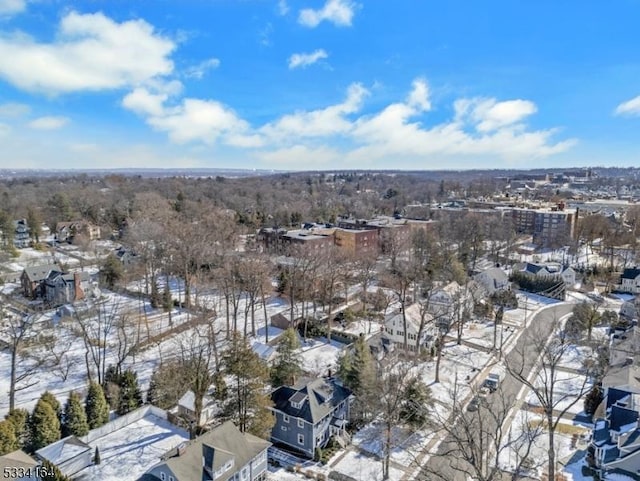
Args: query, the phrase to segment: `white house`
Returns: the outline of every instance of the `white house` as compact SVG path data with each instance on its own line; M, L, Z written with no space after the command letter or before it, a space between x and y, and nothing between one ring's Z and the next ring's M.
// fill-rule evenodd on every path
M506 290L510 289L510 283L507 275L501 268L493 267L479 273L474 276L474 280L483 287L488 295L490 295L499 290Z
M435 341L435 326L433 322L433 316L429 313L417 302L405 309L406 324L407 342L408 349L412 351L416 351L416 345L426 349L430 349ZM384 334L392 342L400 347L404 347L405 335L403 312L398 312L388 316L385 320ZM422 318L424 322L423 330L418 339L418 335Z
M640 293L640 268L626 268L621 276L620 283L618 290L622 292L632 293L635 294Z
M196 419L195 398L195 394L189 389L180 399L178 402L178 414L183 417L196 422L200 426L204 426L213 421L219 410L214 400L208 396L204 395L202 403L202 410L199 419Z
M449 327L461 317L465 311L471 312L473 308L473 300L471 284L464 286L460 286L457 282L453 281L443 287L436 290L430 295L428 302L428 309L438 326Z

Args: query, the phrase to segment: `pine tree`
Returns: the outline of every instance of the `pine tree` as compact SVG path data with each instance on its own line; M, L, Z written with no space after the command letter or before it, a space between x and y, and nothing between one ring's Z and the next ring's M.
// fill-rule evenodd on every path
M46 391L41 395L41 399L45 402L49 403L54 410L59 421L62 419L62 408L60 403L56 397L50 391Z
M43 475L41 477L42 481L71 481L67 476L63 475L59 468L57 466L46 460L44 460L42 464L42 471Z
M355 396L355 401L352 410L353 416L356 421L367 421L371 412L371 405L376 394L375 389L375 383L376 379L374 362L369 347L362 336L354 342L353 349L339 358L338 375L342 381L344 386L352 390Z
M38 401L31 416L29 421L31 436L31 450L35 451L52 443L60 439L61 435L60 424L59 420L54 409L49 402L43 399L43 395Z
M94 382L90 383L85 403L85 410L88 424L90 429L94 429L103 425L109 421L109 407L105 398L103 388L98 384Z
M89 427L86 414L81 402L81 398L76 392L72 391L69 395L65 408L63 418L63 436L75 435L79 437L86 435L89 431Z
M299 354L296 350L301 346L296 331L292 328L288 328L281 336L278 342L277 353L274 363L271 370L271 382L273 387L278 387L284 385L294 385L296 378L302 373L302 360Z
M19 449L25 449L29 447L30 443L29 439L30 435L28 423L29 419L29 412L25 409L14 409L6 416L6 420L13 426L15 437L17 441Z
M16 437L14 428L12 423L6 420L1 422L0 423L0 456L14 451L20 448Z
M423 383L419 378L414 378L407 384L404 395L404 401L401 407L401 418L410 426L414 428L420 428L427 422L428 416L428 409L432 404L433 401L429 387Z
M269 378L268 368L251 348L243 338L234 332L230 347L224 354L224 364L227 376L232 379L228 387L229 394L225 410L228 415L242 432L249 432L260 437L267 437L275 421L269 409L272 405L271 399L265 388Z
M101 462L101 460L98 446L96 446L94 456L94 460L93 458L94 464L99 465Z
M600 385L595 385L591 391L585 396L584 403L584 410L586 414L592 417L595 412L600 404L603 400L604 396Z
M121 374L119 386L120 388L120 398L117 410L118 414L122 415L132 411L141 406L143 402L141 392L138 383L137 375L134 371L128 370Z

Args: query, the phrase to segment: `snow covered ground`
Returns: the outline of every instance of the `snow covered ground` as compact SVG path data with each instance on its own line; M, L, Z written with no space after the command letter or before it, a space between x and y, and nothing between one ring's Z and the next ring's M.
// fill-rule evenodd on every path
M548 436L546 430L540 427L541 417L521 409L515 414L507 439L502 440L505 447L501 448L499 459L500 466L507 470L515 468L527 451L529 444L529 439L534 439L528 458L531 462L535 480L539 478L546 466L548 443ZM579 426L575 426L567 422L562 422L555 434L555 444L557 459L561 461L570 458L578 448L573 444L572 435L562 434L569 429L578 433L588 433L587 429Z
M348 451L346 454L336 465L332 466L332 469L340 473L350 476L359 481L382 481L383 477L383 471L382 462L356 452ZM394 481L398 481L403 477L404 472L391 466L389 480Z
M188 433L165 420L152 414L147 414L145 417L114 432L96 439L88 444L94 449L98 447L100 454L101 464L88 467L80 472L79 480L122 481L135 481L150 468L159 462L162 455L189 439Z
M338 359L340 354L346 346L346 345L333 340L329 343L326 338L319 338L305 342L300 350L300 354L302 358L302 365L304 370L318 376L326 375L329 370L336 371Z

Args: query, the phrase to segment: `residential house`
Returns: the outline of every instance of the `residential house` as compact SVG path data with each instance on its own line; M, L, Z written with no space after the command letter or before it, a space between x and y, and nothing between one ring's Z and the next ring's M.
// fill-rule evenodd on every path
M21 219L14 221L14 236L13 243L16 248L24 248L29 247L30 243L30 231L26 219Z
M88 272L65 273L60 271L52 270L43 281L43 291L42 296L46 303L51 306L59 306L65 304L73 303L84 299L90 286L90 278Z
M204 426L213 422L215 416L219 411L214 399L207 395L204 396L202 402L202 407L199 419L196 419L195 396L194 391L189 390L179 399L177 406L178 415L187 420L194 422L199 426Z
M133 250L123 247L125 246L120 246L114 253L116 257L123 265L123 266L127 267L135 263L138 259L137 254Z
M79 220L80 221L58 222L56 225L56 239L60 242L65 242L74 243L74 238L78 235L83 235L89 240L99 240L101 236L101 230L99 226L96 226L87 221Z
M520 265L521 272L540 277L549 277L549 278L557 276L561 278L566 285L570 286L576 284L576 272L571 266L552 263L546 264L525 263L524 265Z
M632 293L635 294L640 293L640 268L625 268L620 278L620 283L617 287L618 290L622 292Z
M273 391L271 397L274 405L272 409L276 419L271 435L272 442L297 452L308 458L312 458L318 448L324 448L332 437L344 444L350 439L345 429L350 416L350 405L353 399L352 391L338 384L333 378L320 378L309 380L301 380L293 386L282 386Z
M492 267L479 273L474 276L474 280L482 286L488 295L492 295L495 292L501 290L510 290L510 284L508 276L500 267Z
M609 366L618 366L633 363L635 357L640 351L640 328L636 326L626 331L616 331L612 337L609 348Z
M622 389L611 387L606 391L601 411L602 415L595 420L591 444L589 451L590 455L589 459L594 468L598 470L600 479L607 479L608 473L613 472L630 475L634 475L640 471L640 429L638 425L640 402L640 395L636 393Z
M42 296L43 290L42 283L52 271L62 272L62 270L58 264L45 264L25 268L20 276L24 296L28 298L35 299Z
M433 317L437 326L444 329L447 329L467 312L472 312L473 306L473 299L469 286L460 286L457 282L453 281L446 285L433 291L429 297L428 304L428 310Z
M619 315L624 318L631 320L638 318L638 302L634 297L633 299L624 301L620 308Z
M35 475L34 469L41 464L20 449L7 454L0 456L0 472L4 477L1 479L11 479L17 481L39 481L40 478Z
M384 332L384 336L397 346L404 348L405 336L405 320L406 322L407 346L410 351L418 351L418 346L422 349L430 349L434 344L437 332L433 317L427 310L427 306L419 303L415 303L405 309L404 316L402 311L388 315L385 320ZM421 322L423 326L422 332L420 332Z
M266 479L267 465L267 450L271 443L248 433L241 433L235 425L229 421L209 431L193 440L181 444L167 453L161 458L161 462L147 471L140 481L254 481L262 481Z
M90 445L73 435L62 439L36 451L35 455L38 459L48 461L58 467L63 475L70 477L91 464L94 452Z

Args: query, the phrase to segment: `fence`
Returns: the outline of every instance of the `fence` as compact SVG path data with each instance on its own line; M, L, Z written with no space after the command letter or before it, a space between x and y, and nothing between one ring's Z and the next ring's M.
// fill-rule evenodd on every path
M149 415L153 415L162 419L168 420L168 415L166 411L151 405L147 405L115 419L98 428L91 430L87 435L80 438L84 443L91 443L98 439L108 435L133 423ZM185 431L185 437L188 437L187 433Z

